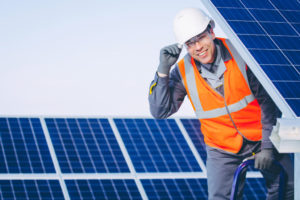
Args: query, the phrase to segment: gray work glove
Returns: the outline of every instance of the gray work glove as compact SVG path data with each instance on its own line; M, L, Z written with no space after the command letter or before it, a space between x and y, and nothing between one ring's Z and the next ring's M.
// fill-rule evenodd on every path
M274 156L273 149L262 149L260 153L255 154L254 159L255 157L254 166L256 168L262 170L270 169L272 165L274 160L275 160Z
M157 72L168 75L171 67L175 64L181 52L181 48L178 47L178 44L174 44L165 47L160 50L160 61Z

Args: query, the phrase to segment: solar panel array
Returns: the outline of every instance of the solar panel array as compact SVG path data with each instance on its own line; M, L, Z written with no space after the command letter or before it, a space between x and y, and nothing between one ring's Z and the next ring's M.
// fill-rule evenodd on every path
M205 161L206 157L205 148L197 119L171 119L161 120L138 118L24 118L1 117L0 122L0 199L146 199L207 199L207 187ZM265 190L262 178L255 174L247 182L246 196L254 195L262 195L252 199L262 199L265 195Z
M217 17L220 13L226 21L225 23L218 21L222 26L227 22L236 35L254 58L258 64L258 68L262 69L268 78L263 78L260 80L263 84L265 79L269 79L278 91L273 97L275 99L280 95L287 104L294 117L300 117L300 28L300 4L299 0L291 0L287 1L277 0L226 0L222 1L216 0L211 0L214 6L210 6L210 2L204 2L204 6L208 8L213 17ZM219 13L214 12L215 6ZM229 36L234 40L234 35ZM250 68L254 68L249 62ZM288 116L288 112L284 112L285 115ZM272 89L268 91L274 91Z
M64 199L63 193L58 180L23 180L19 179L21 180L0 180L1 193L0 196L1 199L60 199Z
M205 163L206 159L205 147L199 121L195 119L175 119L161 120L137 118L32 118L9 118L1 117L0 122L0 199L207 199L207 188ZM224 18L263 71L270 80L296 117L300 116L300 3L296 0L287 1L275 0L211 0L212 4ZM265 199L266 190L263 179L253 172L253 177L246 180L244 199Z
M137 172L201 172L201 169L179 129L179 128L176 124L175 120L164 120L142 119L114 119L122 138L126 138L125 144Z
M128 167L112 130L107 119L50 119L45 119L51 139L52 139L54 148L59 162L62 173L113 173L130 172Z
M0 199L207 199L206 162L205 144L200 129L200 122L196 119L171 119L161 120L138 118L23 118L1 117L0 122ZM247 50L256 61L258 66L278 91L278 95L285 101L289 111L297 118L300 114L300 0L283 1L279 0L203 0L209 11L219 20L221 14ZM244 199L265 199L266 195L265 183L258 172L251 172L250 177L246 181ZM224 26L225 21L216 21Z

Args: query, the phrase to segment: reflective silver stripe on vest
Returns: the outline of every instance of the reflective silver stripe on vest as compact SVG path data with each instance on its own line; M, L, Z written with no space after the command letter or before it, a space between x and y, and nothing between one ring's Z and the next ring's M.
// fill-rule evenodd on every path
M187 54L184 58L184 62L185 72L187 77L186 79L187 83L187 87L190 92L191 99L193 103L196 110L196 113L200 111L201 112L203 112L203 109L201 104L199 98L197 90L196 81L193 67L191 63L191 57L188 55Z
M249 86L246 70L246 66L245 68L246 64L244 60L243 60L239 54L230 41L231 40L227 40L225 41L233 56L239 68L243 75L245 80L246 80L246 81Z
M204 119L217 117L228 114L227 111L227 110L225 106L222 108L218 108L213 110L207 111L200 111L196 109L196 116L200 119ZM228 106L228 109L230 113L238 111L244 108L250 103L254 100L254 96L252 95L248 95L250 96L247 96L243 99L239 101L236 103L232 104Z
M190 97L195 107L195 111L196 115L199 119L202 119L213 118L228 114L228 112L224 103L224 107L215 109L208 111L204 111L201 104L198 94L194 70L191 62L191 58L188 54L184 58L184 63L185 71L186 75L187 87L190 92ZM245 97L239 101L233 104L229 105L227 107L230 113L238 111L244 108L255 99L254 95L251 93L250 95ZM234 58L240 69L244 77L248 84L248 81L245 68L246 64L235 50L231 51L232 47L228 45L229 48L232 53ZM221 63L224 64L224 62L222 59Z

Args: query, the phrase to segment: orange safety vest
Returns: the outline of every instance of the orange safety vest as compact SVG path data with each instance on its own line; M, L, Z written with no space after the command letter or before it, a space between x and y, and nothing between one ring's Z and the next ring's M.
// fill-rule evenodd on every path
M219 38L228 50L232 58L224 63L221 59L220 64L225 64L226 69L224 73L224 97L215 91L202 77L197 69L193 58L188 55L178 62L179 70L190 101L201 124L201 130L204 136L204 140L206 144L214 148L218 148L233 153L238 153L242 146L243 142L243 137L252 141L260 141L262 137L261 110L258 103L250 89L246 73L246 64L233 47L231 43L223 38Z

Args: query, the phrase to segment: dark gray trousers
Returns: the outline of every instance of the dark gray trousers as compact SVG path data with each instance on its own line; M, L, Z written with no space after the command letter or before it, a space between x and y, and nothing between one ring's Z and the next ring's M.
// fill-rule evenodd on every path
M238 154L229 153L219 149L215 149L208 146L206 147L207 151L207 168L208 192L209 200L223 200L230 199L230 195L235 171L240 163L246 158L251 156L253 152L256 153L260 151L261 143L259 142L254 142L244 141L243 147ZM276 160L280 162L283 167L284 167L286 175L285 196L285 200L294 200L294 167L289 154L282 154L276 153ZM268 192L267 197L268 200L273 200L278 199L279 184L279 178L280 170L274 165L270 170L266 170L260 171L265 179ZM241 179L239 187L239 199L242 199L242 193L244 186L245 178L245 174Z

